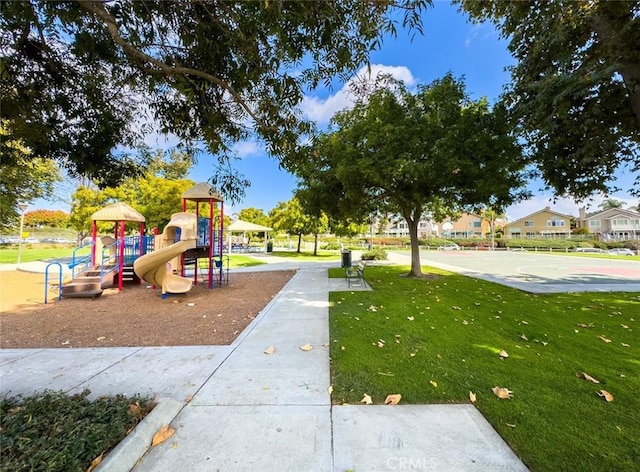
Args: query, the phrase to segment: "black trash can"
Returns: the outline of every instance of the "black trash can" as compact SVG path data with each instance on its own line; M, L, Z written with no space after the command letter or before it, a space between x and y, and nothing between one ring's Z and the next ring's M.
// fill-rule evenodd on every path
M342 254L342 268L350 268L352 265L352 257L351 250L343 250L341 254Z
M268 253L272 253L273 251L273 243L272 241L268 241L266 247L266 252Z

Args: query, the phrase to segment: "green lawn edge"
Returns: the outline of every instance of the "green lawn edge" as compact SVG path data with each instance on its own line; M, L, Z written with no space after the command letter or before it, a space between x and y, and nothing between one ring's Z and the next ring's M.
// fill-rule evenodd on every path
M536 471L581 470L637 470L640 462L640 395L640 293L578 293L535 295L492 283L426 267L423 280L404 277L409 267L387 266L368 266L366 279L374 291L330 292L330 340L332 400L335 404L358 403L366 392L376 404L382 403L387 394L401 393L403 403L421 404L440 403L469 403L469 391L478 396L475 405L527 466ZM513 390L513 399L499 400L491 390L495 385ZM615 396L610 404L597 394L602 389ZM343 269L329 269L329 277L344 277ZM592 376L601 384L591 383L582 377L582 371ZM498 354L503 349L510 355L503 361Z

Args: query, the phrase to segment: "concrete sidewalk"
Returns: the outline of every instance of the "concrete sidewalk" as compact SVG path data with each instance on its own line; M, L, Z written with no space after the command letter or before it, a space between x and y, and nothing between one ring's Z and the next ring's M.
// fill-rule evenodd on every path
M13 350L0 350L0 393L5 394L29 394L46 388L74 392L88 387L94 396L115 393L156 395L179 401L184 405L170 422L177 432L170 440L149 450L135 467L135 471L264 471L427 470L516 471L527 469L472 405L331 406L330 394L328 307L329 280L326 275L327 265L302 264L300 270L231 346ZM339 282L333 281L332 290L344 289ZM270 345L276 349L272 355L263 353ZM307 343L314 348L305 351L299 348Z

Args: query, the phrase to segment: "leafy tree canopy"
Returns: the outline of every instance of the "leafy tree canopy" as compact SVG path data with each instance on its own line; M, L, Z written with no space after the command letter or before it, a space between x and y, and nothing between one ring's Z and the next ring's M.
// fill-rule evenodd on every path
M54 190L54 185L61 180L59 169L55 162L33 156L27 148L19 141L12 139L4 123L0 127L0 160L1 164L0 169L0 227L6 227L17 224L21 212L17 205L21 203L27 204L39 198L47 198L52 197Z
M149 161L151 164L145 174L141 176L128 178L118 186L99 189L95 186L81 186L74 193L72 199L71 224L81 235L86 235L91 227L91 215L106 205L113 202L118 201L128 204L146 217L146 228L158 227L160 231L169 222L171 214L182 210L182 194L195 184L192 180L184 178L190 169L192 162L186 153L172 152L167 157L163 151L150 152L146 151L150 157ZM200 214L208 215L209 209L207 204L200 204ZM99 223L99 230L104 231L108 230L109 224ZM195 211L195 202L190 202L189 207L190 211ZM138 229L137 223L131 229Z
M238 214L238 219L245 221L264 226L269 226L269 219L262 209L251 207L240 210Z
M125 177L138 174L146 163L142 155L124 151L138 148L145 134L152 130L175 134L187 150L201 143L219 159L221 172L226 172L232 144L257 133L270 153L278 157L287 153L312 126L302 119L298 106L307 87L330 84L334 77L346 78L368 60L370 52L379 46L384 35L396 32L397 24L420 31L420 14L431 0L244 1L206 0L179 1L175 0L57 1L17 0L3 3L1 17L0 84L3 100L2 117L11 120L12 134L36 155L61 161L70 173L92 177L100 186L115 185ZM234 197L235 185L225 185L226 179L246 183L232 173L212 180Z
M622 168L636 175L635 185L628 191L640 195L640 51L640 7L637 1L576 0L498 1L455 0L477 21L490 20L496 23L504 36L510 40L509 49L518 62L511 68L512 82L508 87L506 99L524 131L529 151L537 163L543 178L558 195L567 193L583 200L595 192L607 193L618 189L613 179L616 169Z
M419 86L416 93L410 92L403 83L384 76L374 85L373 92L361 95L352 109L338 113L332 120L332 129L317 138L289 167L300 177L302 192L314 207L321 207L330 216L343 220L349 217L364 221L375 212L399 214L407 221L412 244L412 275L421 275L417 235L417 226L422 214L428 211L438 219L459 209L490 205L496 208L501 208L527 195L521 188L525 182L523 169L526 163L515 140L504 108L499 105L491 109L485 99L473 101L467 97L463 82L448 75L425 86Z

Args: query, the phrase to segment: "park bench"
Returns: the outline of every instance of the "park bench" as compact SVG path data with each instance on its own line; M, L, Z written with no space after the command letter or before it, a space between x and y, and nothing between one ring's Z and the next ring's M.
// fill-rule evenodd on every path
M348 282L348 287L350 287L352 283L357 283L364 287L364 271L366 267L366 263L361 260L357 266L351 267L346 268L346 278Z

